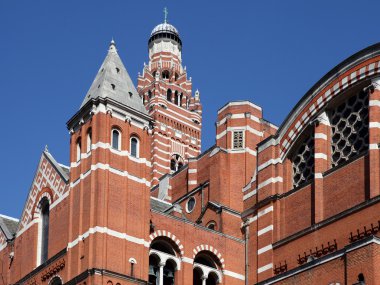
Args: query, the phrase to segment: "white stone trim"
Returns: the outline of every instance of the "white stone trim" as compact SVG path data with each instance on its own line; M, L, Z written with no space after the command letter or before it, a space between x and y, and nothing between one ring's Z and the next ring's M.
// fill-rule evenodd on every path
M139 238L129 235L128 234L115 231L106 227L94 226L96 227L90 228L84 233L71 242L68 243L67 248L67 249L71 249L79 243L79 241L83 240L87 238L91 235L97 233L104 234L132 242L136 244L142 245L146 247L149 247L150 243L141 238Z
M217 257L219 261L222 266L223 270L225 268L224 259L221 254L217 249L210 245L206 245L202 244L198 246L196 246L193 250L193 258L194 260L199 251L207 251L212 253Z
M138 163L145 164L149 167L151 167L151 163L145 158L138 158L131 156L129 152L125 150L117 150L111 147L110 143L98 142L97 143L91 145L91 151L86 153L81 153L81 159L84 159L90 157L92 151L97 149L98 148L106 150L109 150L110 152L119 156L126 157L131 160ZM78 162L72 162L70 165L71 168L78 167L76 166L80 165L80 161L76 161ZM120 137L122 135L119 135L119 139Z
M369 128L380 128L380 122L369 122Z
M375 106L380 107L380 100L369 100L369 105L370 107Z
M278 158L276 159L271 159L265 162L258 166L258 171L260 171L267 167L267 166L271 165L275 165L281 162L282 161Z
M246 114L244 113L239 113L237 114L232 114L232 115L228 117L228 119L242 119L246 118ZM251 114L248 118L253 121L259 123L260 123L260 119L257 117ZM217 126L223 125L226 122L227 118L227 116L221 119L221 120L217 122Z
M257 273L259 274L263 272L273 268L273 263L269 263L271 264L268 264L257 269Z
M197 169L188 169L188 173L197 173Z
M196 185L197 184L197 180L189 180L188 183L188 185Z
M220 109L218 110L218 114L222 112L227 108L231 106L233 106L248 105L260 111L262 110L262 108L248 101L238 101L234 102L230 102Z
M149 236L150 240L149 242L149 246L155 238L160 237L166 237L170 239L178 246L178 250L180 251L181 256L183 256L184 252L184 248L181 242L175 235L168 231L164 230L157 230Z
M176 117L161 111L162 110L157 109L156 112L168 117L169 117L175 120L178 120L178 118ZM184 121L181 121L181 123L186 125L198 131L202 130L201 129L191 124Z
M314 158L318 159L322 159L327 160L328 158L326 154L322 153L315 153Z
M379 149L379 145L376 143L374 144L369 144L369 149L372 150L378 150Z
M266 208L265 209L258 212L258 214L246 220L245 224L247 224L248 225L253 222L257 220L259 218L273 211L273 206L270 206ZM242 225L243 227L244 225L244 224Z
M244 201L250 198L255 195L256 195L257 191L255 188L254 190L248 193L243 196L243 201Z
M256 151L249 148L250 147L244 147L246 148L235 149L231 148L225 149L227 153L231 154L248 153L254 156L258 156L257 155Z
M273 225L270 225L262 229L257 232L257 235L260 236L270 231L273 231L274 227Z
M202 271L202 275L207 278L208 278L209 274L211 273L215 273L218 277L218 284L222 283L222 272L216 269L202 264L196 263L194 263L193 266L193 268L198 268Z
M185 256L181 258L183 262L190 264L193 264L194 260L191 258L185 257Z
M283 182L283 178L280 176L276 177L272 177L264 181L258 185L258 189L260 189L272 183L274 183Z
M266 252L270 250L272 250L272 244L270 244L268 245L263 247L259 249L258 248L257 254L259 255Z
M315 173L314 175L315 179L323 179L323 174L321 173Z
M181 259L173 255L153 249L150 249L149 254L149 256L153 254L154 254L159 257L160 261L161 262L165 264L166 264L167 260L173 260L176 264L176 270L181 270Z
M327 135L323 133L315 133L315 139L320 139L327 140Z
M126 177L138 183L144 184L149 187L151 186L151 183L144 178L142 179L140 178L130 174L126 171L122 171L114 168L109 166L109 164L98 163L96 164L91 166L90 170L89 170L84 174L80 174L80 177L75 181L70 183L70 187L72 188L76 186L80 181L84 179L93 171L95 171L99 169L102 170L107 170L114 174L124 177Z
M222 273L227 276L231 277L241 280L245 281L243 280L245 280L245 276L241 274L237 273L227 270L222 270Z
M227 127L227 129L222 131L222 132L216 135L216 139L219 139L223 137L227 132L240 131L248 131L251 133L261 137L263 136L263 133L260 131L258 131L249 126L237 126L235 127Z

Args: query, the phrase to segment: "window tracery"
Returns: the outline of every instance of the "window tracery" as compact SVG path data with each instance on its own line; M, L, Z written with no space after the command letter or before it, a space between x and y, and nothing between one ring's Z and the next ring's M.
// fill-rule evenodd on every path
M343 102L331 111L330 119L331 125L331 132L332 168L348 160L358 154L369 148L368 147L369 136L368 127L368 93L363 91Z
M291 160L292 161L293 177L293 187L298 187L304 183L312 179L314 175L314 136L312 132L313 131L309 131L309 135L305 136L301 142L298 148L295 152Z

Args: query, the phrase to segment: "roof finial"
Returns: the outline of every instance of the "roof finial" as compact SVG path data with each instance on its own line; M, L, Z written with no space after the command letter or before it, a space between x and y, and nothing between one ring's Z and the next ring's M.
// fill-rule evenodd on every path
M166 6L163 10L164 14L164 23L167 23L168 10Z
M44 151L47 152L49 152L48 147L48 145L45 145Z
M113 36L109 45L109 52L117 52L116 45L114 40L113 38Z

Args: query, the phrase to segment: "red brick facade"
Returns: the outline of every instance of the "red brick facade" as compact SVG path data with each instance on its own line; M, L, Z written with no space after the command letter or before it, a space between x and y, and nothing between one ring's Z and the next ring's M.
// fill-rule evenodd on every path
M247 101L230 102L218 110L216 125L216 144L201 154L202 109L199 90L193 93L191 80L182 64L182 43L177 30L166 22L153 29L149 42L149 62L143 69L135 89L113 43L80 109L67 123L70 134L70 167L57 163L47 149L43 152L20 221L0 215L0 284L99 284L112 285L135 284L230 284L380 284L380 237L380 195L380 79L380 43L365 49L347 59L328 73L302 98L279 128L263 119L261 107ZM47 215L44 204L49 206Z

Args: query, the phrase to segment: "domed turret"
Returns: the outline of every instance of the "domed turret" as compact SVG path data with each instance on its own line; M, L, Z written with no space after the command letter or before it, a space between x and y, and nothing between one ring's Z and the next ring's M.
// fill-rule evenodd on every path
M149 47L153 41L157 40L166 39L174 41L180 46L180 50L182 46L182 42L179 36L178 30L172 25L166 22L165 22L158 25L152 30L150 38L148 43Z
M171 42L176 45L177 45L179 50L183 49L182 48L182 42L179 36L179 33L177 29L172 25L168 23L167 19L167 15L168 13L166 7L164 10L165 16L164 23L162 23L158 25L152 30L148 43L149 48L151 48L155 42L156 43L163 41Z

